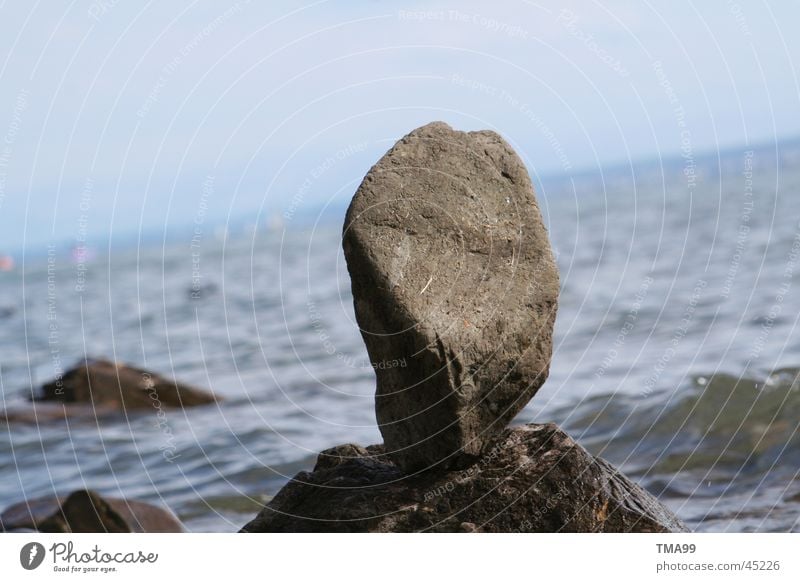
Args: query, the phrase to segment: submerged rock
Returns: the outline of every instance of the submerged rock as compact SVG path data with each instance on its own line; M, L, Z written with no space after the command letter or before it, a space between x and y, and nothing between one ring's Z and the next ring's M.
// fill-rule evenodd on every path
M86 490L77 490L65 497L49 496L18 503L6 509L0 516L0 531L19 531L32 530L50 533L72 532L77 533L120 533L135 532L158 533L175 533L184 531L183 526L171 511L144 502L115 498L105 498L92 491Z
M65 373L62 378L51 381L42 387L40 397L34 398L36 402L89 403L102 409L123 409L130 410L139 408L168 407L188 407L213 403L217 400L212 393L164 377L156 373L123 364L100 359L88 359Z
M490 131L460 132L439 121L420 128L401 139L367 174L352 201L344 225L343 246L352 283L356 316L377 377L376 412L388 455L404 470L458 468L476 460L487 444L528 402L548 377L560 279L528 173L519 157L499 135ZM406 365L389 365L385 362L402 362Z
M425 472L411 477L389 459L380 446L364 448L357 445L343 445L322 453L313 472L301 472L244 528L242 532L680 532L689 531L679 519L642 488L629 480L606 461L592 456L555 425L528 425L506 430L490 441L487 451L476 463L459 471Z

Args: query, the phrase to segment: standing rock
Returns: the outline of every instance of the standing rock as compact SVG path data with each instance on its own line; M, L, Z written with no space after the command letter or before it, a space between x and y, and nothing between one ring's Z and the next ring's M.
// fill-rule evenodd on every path
M557 271L527 172L510 147L493 132L460 133L439 122L414 131L393 147L368 173L348 209L343 239L358 320L377 377L376 410L385 445L341 445L321 452L313 472L299 472L242 531L247 532L661 532L686 531L685 525L662 504L604 460L592 456L554 424L505 427L541 386L548 374L559 283Z
M678 518L642 488L628 479L607 462L591 455L554 424L521 426L504 431L489 442L488 451L474 464L459 471L422 473L410 477L382 454L381 447L340 446L321 453L313 472L301 472L244 528L242 532L535 532L681 532L689 530Z
M490 131L460 132L438 121L417 129L400 140L368 173L354 197L347 214L343 236L344 251L352 282L356 316L377 377L376 414L388 455L406 472L436 467L441 470L460 467L475 460L488 443L524 407L548 377L559 288L558 272L528 173L518 156L498 134Z

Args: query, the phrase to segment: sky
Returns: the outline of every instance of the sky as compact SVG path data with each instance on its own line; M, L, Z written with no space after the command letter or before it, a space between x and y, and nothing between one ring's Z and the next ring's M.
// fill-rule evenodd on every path
M427 122L441 119L462 130L494 128L519 151L534 178L596 169L616 164L795 138L800 134L800 86L794 64L800 61L800 40L793 30L800 19L800 5L794 1L532 1L520 0L425 2L374 0L298 2L134 2L130 0L57 1L4 3L0 8L0 253L38 252L52 242L65 243L168 231L197 223L216 224L231 220L265 224L280 216L288 226L328 205L345 205L368 169L400 136Z

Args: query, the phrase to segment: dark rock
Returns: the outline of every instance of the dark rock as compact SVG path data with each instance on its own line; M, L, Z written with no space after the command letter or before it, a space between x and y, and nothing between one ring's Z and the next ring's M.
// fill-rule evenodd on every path
M406 472L430 467L455 468L474 461L493 437L526 405L548 376L559 287L558 273L527 170L503 138L491 131L460 132L439 121L425 126L404 137L370 170L353 198L344 224L343 247L352 282L356 316L377 377L376 402L377 419L389 454Z
M192 387L139 368L105 360L87 359L79 365L65 373L62 378L48 383L43 386L37 402L89 403L102 409L114 408L130 410L139 408L168 407L188 407L212 403L217 400L214 395L198 388Z
M121 515L105 500L94 492L86 491L77 491L70 494L60 505L59 509L53 514L38 524L37 529L42 532L51 533L86 533L90 532L99 533L130 533L131 529Z
M356 445L343 445L322 453L314 472L300 472L242 531L247 532L645 532L687 532L680 520L643 489L629 480L606 461L593 457L555 425L528 425L506 430L490 441L487 451L476 463L459 471L431 472L409 475L383 455L381 447L362 448Z
M175 533L185 531L180 523L171 511L143 502L116 498L105 498L92 491L78 490L65 497L49 496L18 503L6 509L0 516L0 531L11 531L34 530L43 532L104 533L136 532L157 533Z

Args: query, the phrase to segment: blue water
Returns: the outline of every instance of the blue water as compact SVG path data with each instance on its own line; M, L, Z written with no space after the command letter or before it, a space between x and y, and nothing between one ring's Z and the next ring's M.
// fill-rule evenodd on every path
M613 462L663 500L694 529L705 531L800 531L800 379L800 336L796 329L800 307L800 159L796 148L767 148L698 160L680 160L545 181L537 189L561 270L562 286L551 378L515 422L556 421L588 448ZM4 407L25 406L25 394L86 354L126 361L211 389L225 399L220 404L183 411L167 410L168 435L152 411L122 417L54 423L0 425L0 507L27 498L89 486L104 493L169 505L194 532L238 530L297 471L311 468L317 451L342 442L379 443L373 408L374 376L354 320L349 283L339 240L343 210L309 228L278 227L217 237L209 230L192 246L191 232L164 245L150 244L109 252L100 249L85 265L60 249L18 265L16 271L0 274L0 377ZM169 463L161 452L169 437L178 457Z

